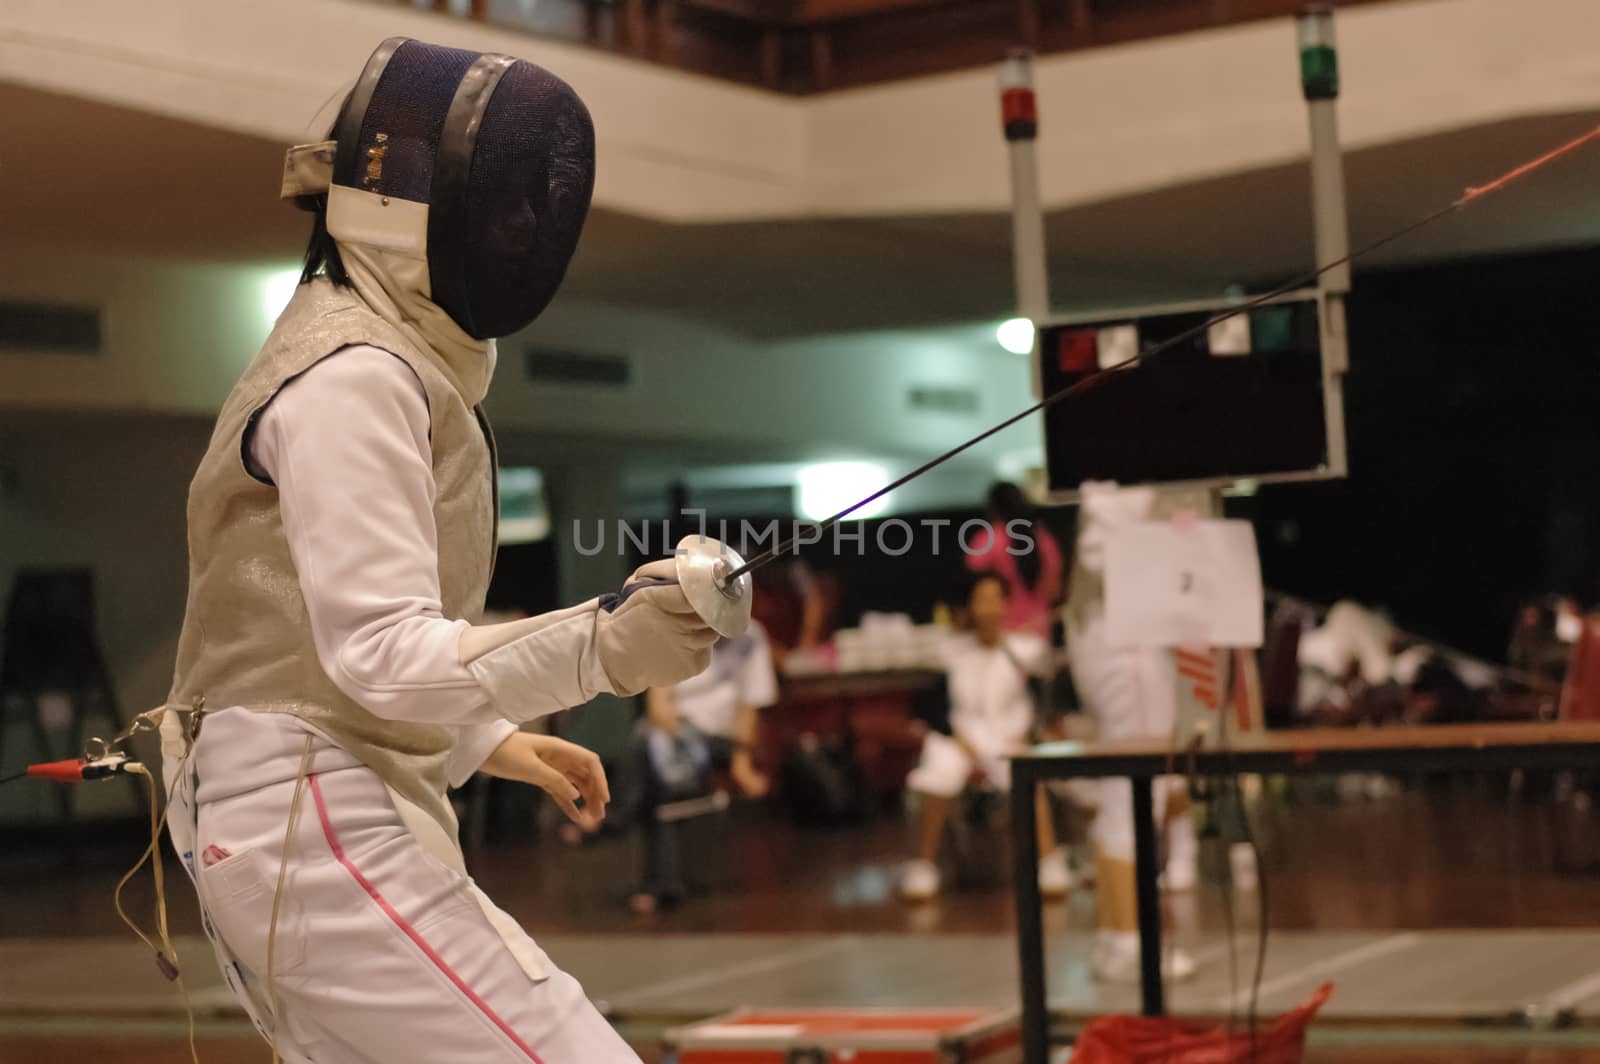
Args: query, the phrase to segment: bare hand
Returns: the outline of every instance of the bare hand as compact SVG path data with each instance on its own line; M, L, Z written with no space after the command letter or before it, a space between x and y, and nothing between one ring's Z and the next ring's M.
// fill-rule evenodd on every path
M483 770L493 775L528 783L545 791L571 821L587 831L597 830L603 820L610 793L603 766L597 755L583 747L554 737L520 732L509 737L484 763Z

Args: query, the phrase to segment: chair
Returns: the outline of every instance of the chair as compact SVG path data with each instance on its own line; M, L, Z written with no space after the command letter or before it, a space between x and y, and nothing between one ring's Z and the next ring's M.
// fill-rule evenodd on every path
M654 807L652 815L660 830L673 832L676 836L676 848L681 857L680 875L683 887L690 896L738 890L738 878L732 867L730 846L733 840L731 791L724 785L705 795L666 803Z
M655 773L658 766L646 749L653 733L647 717L641 717L635 730L636 755L632 768L638 777L622 783L624 787L639 788L635 813L641 817L635 847L644 885L676 898L734 888L736 878L730 871L732 784L726 771L709 765L689 777L691 761L677 763L684 772L671 784ZM673 744L675 750L686 750L681 739Z
M1008 882L1011 864L1009 856L1009 804L1006 794L975 773L952 808L945 830L945 844L941 849L940 862L943 881L958 888L983 890L1004 886Z
M1562 689L1558 718L1565 721L1593 720L1600 719L1600 615L1586 615L1583 620L1581 632L1571 651L1570 663Z
M1269 729L1295 726L1299 684L1298 648L1301 636L1311 622L1312 614L1306 607L1291 600L1284 600L1273 610L1261 656L1262 696L1265 724Z

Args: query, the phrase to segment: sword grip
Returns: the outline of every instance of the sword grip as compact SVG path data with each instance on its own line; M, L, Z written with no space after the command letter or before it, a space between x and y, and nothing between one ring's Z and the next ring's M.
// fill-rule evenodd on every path
M646 588L675 585L678 581L665 578L646 578L626 584L619 593L610 593L600 596L599 603L599 609L609 613L613 612L635 593Z

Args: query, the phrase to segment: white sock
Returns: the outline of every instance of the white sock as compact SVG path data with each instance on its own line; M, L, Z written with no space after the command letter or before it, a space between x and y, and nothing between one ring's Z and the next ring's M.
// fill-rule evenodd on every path
M1140 937L1138 931L1121 931L1102 928L1097 931L1097 949L1103 953L1114 954L1138 953Z
M1167 850L1169 862L1195 863L1198 855L1198 842L1193 817L1186 813L1167 823Z

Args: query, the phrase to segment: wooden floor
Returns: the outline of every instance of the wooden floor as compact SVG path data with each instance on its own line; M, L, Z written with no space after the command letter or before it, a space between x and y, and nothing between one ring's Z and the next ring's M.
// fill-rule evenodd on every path
M1441 930L1388 932L1274 932L1269 938L1261 984L1252 983L1255 936L1239 937L1230 962L1230 940L1217 934L1194 937L1184 944L1200 966L1195 978L1168 987L1168 1005L1175 1013L1221 1019L1246 1016L1254 997L1260 1016L1292 1010L1328 982L1336 988L1318 1020L1342 1029L1375 1026L1524 1031L1532 1018L1549 1027L1581 1028L1600 1039L1600 931ZM1015 941L1003 934L719 935L612 934L543 936L541 943L556 963L576 977L607 1015L624 1027L669 1027L745 1006L764 1008L1014 1008L1017 1001ZM13 939L0 943L0 1019L89 1015L116 1021L183 1016L176 988L153 976L150 951L128 938ZM1059 932L1047 944L1050 1009L1068 1028L1103 1015L1138 1011L1137 988L1099 983L1089 975L1090 936ZM187 935L176 940L191 1007L204 1020L242 1016L218 975L205 940Z
M1334 1002L1393 1002L1426 1019L1428 1006L1480 1015L1558 999L1596 1019L1573 1033L1516 1031L1499 1015L1491 1033L1429 1030L1428 1024L1358 1030L1317 1027L1309 1060L1332 1064L1374 1061L1600 1062L1600 877L1579 871L1595 831L1552 814L1546 802L1482 780L1447 782L1372 801L1302 788L1273 798L1258 813L1272 946L1263 1007L1283 1008L1324 975L1342 984ZM989 989L1015 997L1007 936L1013 924L1003 876L977 876L933 905L907 908L893 898L895 872L910 833L903 818L887 816L848 830L810 831L790 827L763 809L740 809L701 871L720 887L670 913L642 919L626 910L634 850L627 839L603 838L576 849L512 829L472 859L477 879L598 996L629 1012L680 1011L748 1003L754 993L791 1001L827 979L830 951L852 951L852 968L867 974L850 1000L911 992L917 980L893 974L938 964L904 951L989 950ZM0 973L0 1061L150 1062L188 1059L170 1026L115 1019L115 1038L60 1011L7 1008L32 939L77 938L100 959L122 954L129 940L111 910L108 892L138 844L128 834L86 841L72 863L41 846L7 845L0 853ZM1199 950L1211 969L1174 1003L1208 1012L1237 993L1236 973L1221 983L1228 921L1219 888L1166 900L1175 937ZM1094 987L1081 973L1081 949L1094 918L1091 894L1081 892L1049 912L1053 1006L1070 1014L1131 1006L1131 1001L1083 996ZM615 959L635 947L674 958L668 975L630 981ZM240 1029L234 1039L217 1036L201 1060L254 1061L254 1036ZM718 979L743 956L799 959L772 967L766 980ZM1257 923L1253 898L1237 894L1233 907L1241 957L1247 957ZM193 934L199 926L190 897L180 889L173 913L174 930ZM1505 936L1431 933L1460 928L1501 929ZM1386 977L1424 987L1422 996L1387 986ZM637 1037L647 1055L657 1043L647 1031ZM149 899L135 892L134 912L148 911ZM988 860L1003 867L1004 849L994 846ZM609 963L588 965L592 950Z
M1306 1064L1435 1064L1452 1061L1461 1064L1600 1064L1600 1050L1549 1045L1531 1047L1477 1046L1453 1043L1427 1045L1368 1047L1310 1045L1305 1058ZM190 1059L185 1041L181 1038L134 1035L130 1037L57 1039L48 1037L12 1037L0 1042L6 1064L188 1064ZM201 1060L207 1064L268 1064L271 1055L253 1034L231 1038L204 1038L197 1043ZM658 1047L646 1045L638 1047L646 1064L657 1064L662 1057Z
M1462 1040L1413 1040L1406 1044L1364 1045L1331 1044L1313 1035L1304 1059L1305 1064L1576 1064L1600 1064L1600 1046L1573 1045L1551 1037L1533 1045L1485 1044ZM13 1033L0 1027L0 1059L9 1064L189 1064L191 1059L182 1031L128 1030L113 1035ZM202 1064L270 1064L271 1054L254 1032L242 1029L225 1032L211 1029L196 1039L196 1048ZM645 1040L633 1043L645 1064L661 1064L666 1052L657 1040Z
M1305 930L1394 930L1445 928L1552 928L1600 926L1600 820L1576 825L1540 800L1508 794L1502 782L1463 778L1373 801L1335 797L1303 787L1266 804L1255 820L1263 848L1271 928ZM801 830L763 809L742 807L706 864L705 878L721 885L670 912L643 919L630 914L625 902L635 878L633 841L609 836L572 849L523 825L511 825L469 861L481 886L537 935L642 930L677 932L1009 932L1013 920L1004 875L977 869L932 906L905 907L894 896L895 876L912 838L906 818L888 813L857 827ZM70 863L42 840L0 838L0 937L125 934L109 903L110 888L143 846L138 826L86 838ZM1220 892L1210 889L1168 900L1169 917L1182 932L1220 931L1227 925ZM1046 926L1055 930L1093 927L1093 908L1085 903L1051 910ZM173 905L174 930L198 932L198 916L189 893L179 889ZM129 888L134 911L149 911L148 876ZM1005 846L998 840L984 849L993 863L1004 866ZM1588 848L1597 867L1585 873L1571 870ZM1246 927L1255 919L1248 898L1235 915ZM1224 860L1220 846L1205 845L1209 865Z

